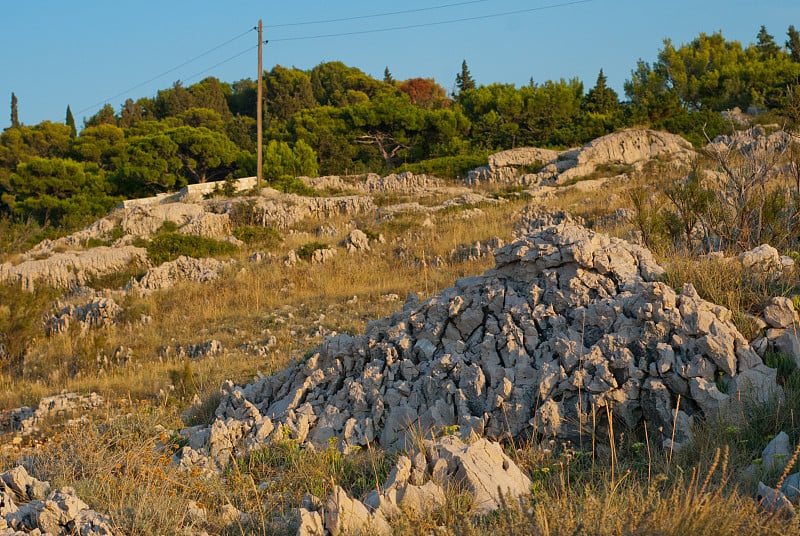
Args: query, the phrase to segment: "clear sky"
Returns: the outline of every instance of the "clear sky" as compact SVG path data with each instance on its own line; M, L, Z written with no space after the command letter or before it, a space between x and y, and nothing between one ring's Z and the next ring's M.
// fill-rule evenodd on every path
M9 126L11 91L19 98L20 122L31 125L44 120L63 121L69 103L79 125L108 101L117 111L126 98L150 97L179 79L187 85L212 75L226 82L257 77L256 32L250 31L261 17L265 26L264 68L268 70L276 64L308 69L324 61L341 61L380 79L387 65L395 78L431 77L450 90L464 58L479 85L497 82L522 84L577 76L591 88L601 67L619 93L639 57L652 63L666 36L677 44L688 42L702 32L722 31L726 38L752 43L762 23L782 46L790 23L800 28L800 0L404 0L307 0L303 1L205 0L115 1L101 0L0 0L0 130ZM322 24L287 25L331 19L351 19ZM312 38L316 36L346 33L352 35Z

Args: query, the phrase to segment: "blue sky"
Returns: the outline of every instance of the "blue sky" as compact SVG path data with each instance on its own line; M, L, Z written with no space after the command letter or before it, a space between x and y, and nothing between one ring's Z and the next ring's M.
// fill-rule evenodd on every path
M722 31L726 38L752 43L762 23L782 46L789 24L800 28L800 1L796 0L590 0L585 2L565 0L407 0L403 2L383 0L259 2L248 0L175 0L120 2L93 0L3 0L0 33L0 130L10 125L10 96L17 93L21 122L32 125L43 120L63 121L69 103L79 125L107 101L118 110L125 99L152 96L178 79L188 85L210 75L227 82L256 77L256 33L248 30L264 19L266 40L264 67L268 70L275 64L309 69L321 62L338 60L381 78L387 65L395 78L432 77L449 90L464 58L479 85L497 82L521 84L577 76L590 88L602 66L612 86L620 92L638 58L653 62L665 36L677 43L688 42L702 32ZM323 24L274 27L270 25L357 17L409 10L417 12ZM374 33L313 39L309 36L382 30ZM225 42L229 42L194 61L184 63ZM425 24L430 26L392 30L387 29ZM460 22L431 25L456 19L473 19Z

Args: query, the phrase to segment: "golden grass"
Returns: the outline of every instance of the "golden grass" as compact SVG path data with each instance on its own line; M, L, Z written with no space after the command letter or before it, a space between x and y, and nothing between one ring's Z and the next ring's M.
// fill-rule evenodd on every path
M316 239L335 245L346 237L349 221L340 217L323 223L339 229L335 237L319 238L311 233L322 222L308 221L270 250L277 258L258 264L249 263L244 250L220 280L205 285L188 283L142 298L128 297L123 304L127 314L121 324L80 337L76 332L47 338L42 330L31 342L24 375L8 371L0 374L0 409L31 403L63 389L102 393L108 405L92 414L89 424L52 433L42 449L0 453L0 470L11 466L21 454L30 454L34 473L58 486L71 484L94 509L110 513L126 534L180 534L186 527L215 534L294 534L292 510L308 492L324 498L335 482L359 497L384 479L394 458L375 448L344 456L332 449L313 452L284 441L233 463L223 476L185 475L169 464L171 452L181 444L170 431L183 427L179 417L195 392L209 400L225 379L247 382L257 373L274 373L319 343L325 330L360 334L367 322L399 310L409 290L424 298L437 294L460 277L479 274L494 264L491 258L431 268L430 261L438 256L448 259L452 249L496 236L510 240L516 211L528 201L512 195L506 204L481 206L484 215L464 222L456 209L432 215L433 227L423 226L426 214L406 213L386 222L356 221L358 227L388 238L367 254L347 255L342 247L332 262L320 266L303 262L286 269L282 259L286 253ZM407 511L396 523L396 534L532 534L536 535L699 534L726 535L799 533L799 523L758 513L748 483L738 480L738 473L759 454L769 435L790 425L792 412L800 409L800 396L763 409L759 415L743 414L747 427L729 422L698 423L695 446L671 457L640 431L622 430L618 442L600 438L590 454L567 446L531 442L508 450L533 480L531 503L509 506L487 517L475 516L469 495L458 489L449 490L445 507L421 516ZM790 280L750 285L745 274L723 266L709 268L688 257L674 255L660 260L670 266L666 281L676 288L691 280L702 295L737 312L752 311L770 293L792 293ZM611 180L600 194L562 187L542 202L547 209L566 208L594 223L624 204L624 183ZM219 339L226 350L223 356L189 361L162 349ZM276 341L265 361L238 349L242 342L266 340L273 335ZM119 345L131 348L135 357L127 364L97 362L98 354L110 356ZM189 500L206 505L209 521L193 524L186 515ZM228 502L250 516L250 522L228 523L221 511ZM139 322L141 314L153 318L147 325Z

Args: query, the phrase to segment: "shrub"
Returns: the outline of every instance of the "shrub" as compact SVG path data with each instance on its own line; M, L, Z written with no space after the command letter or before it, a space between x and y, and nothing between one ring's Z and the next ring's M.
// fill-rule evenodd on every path
M230 243L199 236L184 235L173 232L167 232L156 236L146 245L148 256L154 263L159 264L173 260L182 255L197 258L210 257L224 255L229 255L236 251L236 246Z
M297 256L304 260L310 261L312 256L315 251L328 248L327 244L320 242L314 241L305 244L296 250Z
M467 155L449 156L429 159L416 163L404 164L397 168L397 172L411 171L416 174L428 174L443 178L455 179L464 176L469 170L489 164L487 154Z
M249 245L260 245L272 247L284 240L278 231L269 227L262 227L250 225L244 225L233 230L233 236Z
M285 193L292 193L298 195L310 197L316 197L320 195L318 191L308 185L299 178L285 177L270 182L270 185L275 189Z

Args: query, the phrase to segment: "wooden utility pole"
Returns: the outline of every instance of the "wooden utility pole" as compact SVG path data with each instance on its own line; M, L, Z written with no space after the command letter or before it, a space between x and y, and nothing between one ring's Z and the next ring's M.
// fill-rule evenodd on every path
M262 34L262 20L260 19L258 23L258 61L257 94L257 187L260 188L262 179L262 135L262 117L263 113L262 108L262 47L263 43Z

